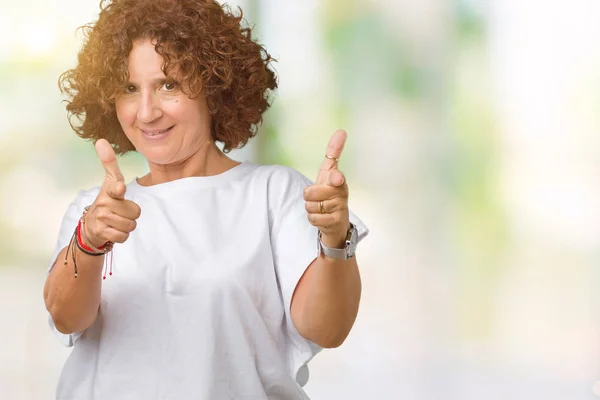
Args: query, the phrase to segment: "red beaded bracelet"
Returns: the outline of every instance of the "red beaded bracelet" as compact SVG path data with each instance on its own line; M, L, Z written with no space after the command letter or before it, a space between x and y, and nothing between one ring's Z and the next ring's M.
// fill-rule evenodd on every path
M74 277L78 278L78 273L75 246L84 253L91 256L101 256L108 253L108 257L105 260L103 275L103 279L106 279L106 274L109 263L110 267L109 275L112 275L112 266L113 262L112 257L112 253L113 243L109 241L97 248L92 245L87 238L84 231L85 220L85 216L90 206L84 208L82 217L79 220L74 232L68 245L65 256L64 265L67 265L67 259L70 250L74 267ZM88 244L85 243L87 240Z
M78 244L86 250L90 252L103 254L109 251L113 243L108 241L105 244L97 248L92 245L90 240L86 237L85 232L85 217L89 207L85 207L83 214L79 221L78 232ZM87 242L88 244L84 243Z

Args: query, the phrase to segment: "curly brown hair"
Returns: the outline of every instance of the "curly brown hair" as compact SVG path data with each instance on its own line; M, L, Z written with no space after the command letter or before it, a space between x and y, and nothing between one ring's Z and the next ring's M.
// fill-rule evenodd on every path
M103 137L111 143L118 154L124 154L135 149L124 133L116 117L115 98L122 91L128 81L127 59L135 39L149 38L155 41L155 50L164 58L163 71L166 76L177 75L177 80L186 84L190 96L205 95L212 118L211 134L214 140L224 143L224 152L243 147L256 134L264 112L270 107L270 93L277 88L277 79L269 64L274 61L263 46L252 40L250 27L242 27L243 13L238 7L239 15L234 15L230 8L210 0L101 0L98 21L80 27L84 34L84 44L78 55L78 66L63 73L59 79L59 89L70 97L66 106L71 126L78 136L95 141ZM73 123L73 116L79 121L77 125Z

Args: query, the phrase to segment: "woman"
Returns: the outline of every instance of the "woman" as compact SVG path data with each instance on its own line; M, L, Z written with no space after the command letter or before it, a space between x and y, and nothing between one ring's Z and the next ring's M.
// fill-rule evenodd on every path
M102 4L98 22L86 27L86 40L79 54L77 67L61 75L60 86L71 98L66 109L81 122L73 127L80 137L92 140L107 175L99 187L79 192L65 214L43 294L50 317L50 325L65 345L74 347L62 371L56 397L62 399L306 399L307 363L321 348L339 347L349 333L357 314L361 286L354 248L368 232L363 223L347 209L348 188L337 164L347 134L340 130L333 135L315 184L291 168L238 163L225 155L230 149L242 147L255 133L277 80L269 67L271 58L263 47L252 41L250 30L240 28L241 18L210 0L116 0ZM148 160L149 173L126 184L115 155L137 150ZM215 144L222 142L224 153Z

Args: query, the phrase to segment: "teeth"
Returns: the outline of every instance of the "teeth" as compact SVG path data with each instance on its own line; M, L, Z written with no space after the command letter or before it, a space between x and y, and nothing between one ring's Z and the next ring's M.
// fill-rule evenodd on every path
M152 132L144 131L147 135L152 136L153 136L164 133L170 129L171 128L168 128L160 131Z

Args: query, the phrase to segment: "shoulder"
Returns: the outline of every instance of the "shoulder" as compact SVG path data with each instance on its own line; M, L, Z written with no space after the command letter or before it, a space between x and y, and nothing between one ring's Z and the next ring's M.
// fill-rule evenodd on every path
M267 195L269 209L277 215L294 214L297 209L304 213L304 203L303 194L306 187L312 184L311 180L295 169L287 166L279 165L261 165L256 168L255 173L264 184Z
M80 217L85 207L91 205L97 196L100 190L100 187L94 187L89 189L79 190L69 203L63 216L63 226L71 226L76 223L75 221Z
M269 189L281 190L290 187L304 187L313 183L312 181L304 175L295 169L284 165L272 164L274 165L258 165L254 172L267 182Z
M73 202L82 208L93 203L100 191L100 186L96 186L87 189L83 189L78 191L75 198Z

